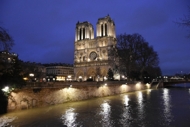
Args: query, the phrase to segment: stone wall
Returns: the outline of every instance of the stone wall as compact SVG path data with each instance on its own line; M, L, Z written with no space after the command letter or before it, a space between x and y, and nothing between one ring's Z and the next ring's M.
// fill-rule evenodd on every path
M150 87L137 82L129 83L127 83L127 85L125 81L123 82L74 82L64 83L56 82L49 84L47 83L42 86L43 85L38 86L38 85L28 87L18 90L16 90L12 91L9 97L8 102L8 111L12 111L16 110L27 109L36 107L40 107L52 105L59 104L67 102L84 100L94 98L107 96L120 94L133 91L146 89Z

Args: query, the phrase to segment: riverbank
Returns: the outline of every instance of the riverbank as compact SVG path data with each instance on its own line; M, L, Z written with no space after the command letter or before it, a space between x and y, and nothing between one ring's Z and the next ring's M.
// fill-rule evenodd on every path
M38 107L42 107L59 104L68 102L85 100L93 98L103 97L108 96L120 94L129 92L147 89L150 87L140 82L129 82L131 83L124 81L111 81L109 82L66 82L68 83L63 82L59 82L49 83L49 82L40 86L39 84L34 84L31 86L22 89L18 89L11 92L8 98L8 104L7 108L8 112L13 111L27 109Z

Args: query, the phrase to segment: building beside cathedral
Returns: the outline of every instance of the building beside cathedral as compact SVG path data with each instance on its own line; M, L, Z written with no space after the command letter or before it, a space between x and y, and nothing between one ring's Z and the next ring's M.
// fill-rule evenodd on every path
M109 15L108 16L101 18L98 19L96 26L96 38L94 34L94 29L92 24L86 21L84 22L77 22L76 26L75 35L75 43L74 62L74 66L75 80L80 81L85 81L89 80L96 81L102 81L107 79L107 75L109 68L112 70L114 61L111 57L109 51L116 46L117 42L116 40L115 25L114 21L113 21Z

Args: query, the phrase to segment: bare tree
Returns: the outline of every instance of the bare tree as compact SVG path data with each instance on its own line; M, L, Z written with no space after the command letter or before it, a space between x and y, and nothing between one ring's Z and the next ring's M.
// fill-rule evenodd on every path
M5 51L10 51L12 47L14 44L13 40L10 35L6 32L6 30L1 27L0 28L0 50Z
M108 52L109 60L109 64L111 67L114 74L117 74L115 73L119 72L119 67L118 69L119 64L119 60L118 57L119 59L117 49L115 46L110 46Z
M189 14L188 15L184 15L184 17L179 19L179 21L175 21L175 24L176 22L179 26L183 26L188 28L187 29L189 30L189 32L187 36L189 38L190 38L190 5L189 7Z
M122 34L117 36L117 49L120 62L120 67L125 67L125 70L126 68L128 78L142 79L144 70L145 71L148 71L147 67L148 68L159 68L158 63L159 65L159 60L157 52L155 52L152 46L149 46L149 45L141 35L137 34L131 34L133 35L127 34Z

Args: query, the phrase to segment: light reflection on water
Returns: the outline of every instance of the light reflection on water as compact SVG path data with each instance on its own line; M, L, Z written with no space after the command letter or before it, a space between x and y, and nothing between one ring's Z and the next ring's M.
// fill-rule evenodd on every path
M181 126L185 127L189 127L190 109L190 89L163 89L153 90L147 90L127 93L116 96L105 97L103 98L99 98L83 101L62 104L60 105L43 108L22 111L18 112L10 113L0 116L0 118L17 118L8 124L16 127L19 126L27 126L50 127L55 126L57 127L65 125L69 127L132 127L165 127L169 126L176 127Z
M129 100L130 100L128 96L129 95L124 95L123 98L124 105L127 107L129 104Z
M168 123L172 121L171 108L171 101L170 103L171 99L171 95L168 93L170 92L169 89L164 88L163 90L163 94L164 108L164 113L165 121Z
M143 112L143 95L141 91L139 91L137 96L138 100L139 107L138 105L139 109L138 107L139 111L139 114L142 114ZM144 116L139 116L142 117Z
M102 117L101 121L99 122L103 125L102 126L112 127L112 123L113 123L110 118L111 114L111 107L107 101L104 102L100 105L101 109L100 113L99 113Z
M74 112L74 108L69 108L71 109L66 110L65 114L63 114L61 118L63 121L64 125L67 125L69 127L73 127L78 125L76 123L77 113Z
M144 126L144 122L143 122L145 114L144 113L144 109L143 98L143 94L140 90L137 94L138 104L138 114L139 124L138 125L142 127Z
M168 89L164 89L163 91L163 95L164 107L164 113L167 114L165 115L170 114L170 99L169 90Z
M123 101L124 105L123 112L121 115L121 119L120 122L122 126L130 126L130 125L132 121L131 113L131 109L129 108L131 108L129 104L130 99L129 99L128 95L124 95L123 97Z

